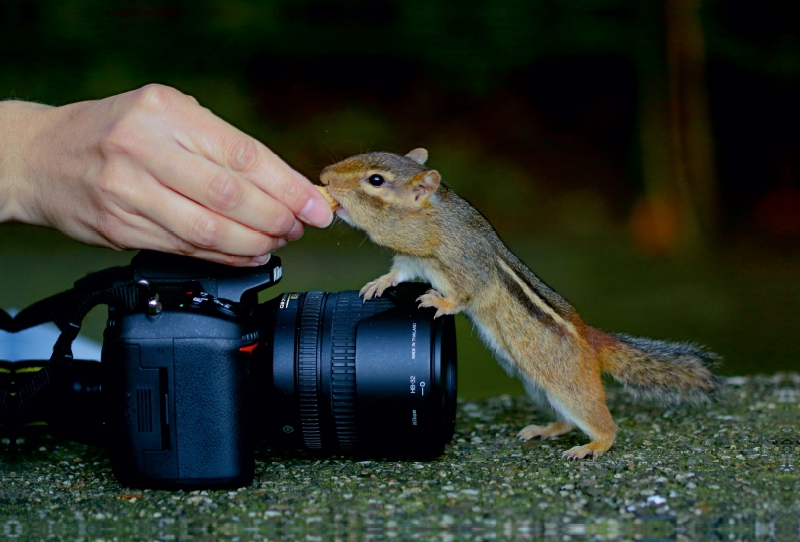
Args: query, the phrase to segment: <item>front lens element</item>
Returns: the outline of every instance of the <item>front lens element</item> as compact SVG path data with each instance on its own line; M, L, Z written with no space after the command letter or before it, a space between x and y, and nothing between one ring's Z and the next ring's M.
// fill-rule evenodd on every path
M262 342L257 351L254 372L259 378L255 386L269 394L258 411L264 419L269 443L291 448L395 458L431 458L440 454L453 435L456 391L456 358L454 322L452 316L435 319L433 309L417 309L415 300L425 289L424 285L406 284L387 292L380 298L364 302L355 291L287 293L263 305L260 310Z

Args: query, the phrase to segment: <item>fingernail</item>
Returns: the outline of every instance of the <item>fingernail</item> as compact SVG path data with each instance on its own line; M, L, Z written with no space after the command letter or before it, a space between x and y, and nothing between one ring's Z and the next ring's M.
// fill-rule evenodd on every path
M292 229L286 236L286 239L291 240L296 240L303 236L304 230L303 223L296 219Z
M283 238L279 238L277 242L277 248L279 249L285 247L288 243L287 239Z
M299 218L308 224L322 228L327 226L333 221L333 215L329 205L311 197L300 213Z
M258 265L262 265L264 264L270 259L271 255L272 254L267 254L263 255L252 258L251 262Z

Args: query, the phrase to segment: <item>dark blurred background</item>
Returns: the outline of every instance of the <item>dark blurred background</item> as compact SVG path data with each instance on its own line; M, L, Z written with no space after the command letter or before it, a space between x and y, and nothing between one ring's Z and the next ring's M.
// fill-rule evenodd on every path
M175 86L233 124L260 139L313 181L324 166L350 154L372 150L403 152L424 145L446 181L488 216L508 244L532 269L576 306L589 323L608 330L705 343L725 357L724 373L736 374L798 369L800 241L800 3L789 1L699 0L313 1L44 1L0 3L0 96L57 105L109 96L155 82ZM19 225L0 225L0 307L20 307L65 288L88 271L127 262L131 255L79 245L55 232ZM282 251L286 277L278 290L356 289L387 269L391 254L364 241L364 236L340 223L325 231L312 231ZM461 393L473 397L522 391L495 364L464 319L460 320ZM86 331L99 340L104 314L94 311Z

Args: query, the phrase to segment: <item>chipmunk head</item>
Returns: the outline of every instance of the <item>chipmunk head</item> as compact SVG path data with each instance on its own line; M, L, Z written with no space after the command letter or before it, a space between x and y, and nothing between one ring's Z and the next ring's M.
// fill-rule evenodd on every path
M356 155L325 168L320 175L321 183L327 187L330 194L340 205L335 213L351 225L366 231L374 241L385 246L392 246L380 240L382 230L398 227L400 221L407 222L415 216L423 216L430 210L432 201L439 186L441 178L438 172L424 167L429 153L424 149L418 147L404 156L390 153L379 152Z

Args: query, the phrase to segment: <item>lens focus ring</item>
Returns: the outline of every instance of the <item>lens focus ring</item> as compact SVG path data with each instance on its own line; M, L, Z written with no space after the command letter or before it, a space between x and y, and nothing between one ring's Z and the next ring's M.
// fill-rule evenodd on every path
M356 452L360 446L356 424L355 402L356 394L356 327L362 320L391 308L393 304L387 299L375 299L365 303L356 291L348 291L339 293L332 325L331 342L331 401L333 418L338 442L341 450L347 452Z
M336 317L332 325L331 380L331 396L332 410L337 437L340 447L343 451L354 452L358 446L355 412L355 386L356 382L355 369L355 326L361 318L360 308L365 303L356 295L347 295L347 292L339 294L336 309Z
M318 291L313 291L306 294L301 313L298 337L298 393L301 424L305 445L310 449L322 449L318 396L318 377L319 373L318 366L318 348L322 307L325 293Z

